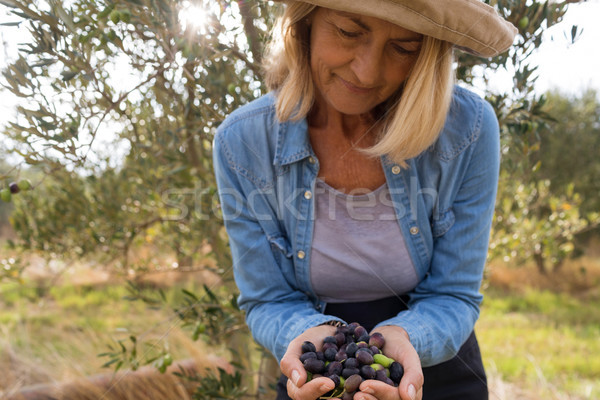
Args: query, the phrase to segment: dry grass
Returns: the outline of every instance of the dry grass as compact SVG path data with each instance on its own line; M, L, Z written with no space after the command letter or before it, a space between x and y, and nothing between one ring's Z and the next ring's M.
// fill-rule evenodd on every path
M151 376L162 385L182 384L171 376L164 379L154 366L142 367L139 373L123 372L115 376L107 369L100 367L106 360L100 359L95 355L104 350L110 335L86 332L79 334L69 334L65 337L72 353L66 352L53 343L43 345L41 349L35 345L20 347L17 352L12 345L4 340L0 341L0 371L0 398L23 391L37 391L36 386L57 393L67 393L88 392L92 394L110 385L106 383L107 379L116 384L114 391L126 385L134 385L130 378ZM203 343L192 341L187 333L172 325L168 333L168 342L174 353L181 358L185 357L184 364L201 373L207 368L211 369L222 368L230 372L232 368L225 359L209 351ZM167 339L156 336L145 338L150 342L159 343ZM182 398L184 397L144 397L160 399ZM140 360L149 355L141 351ZM74 399L87 397L59 397L56 398L67 398ZM110 400L114 398L106 395L103 399ZM113 397L118 400L130 397ZM159 391L159 386L151 388ZM31 341L36 338L24 338ZM102 398L93 396L89 398ZM171 369L178 368L174 365Z
M547 290L559 293L565 293L580 298L600 298L600 257L587 255L576 259L565 261L559 270L543 274L532 264L515 267L505 263L499 262L490 263L487 268L486 286L511 292L522 293L527 290L533 289L540 290Z
M195 363L191 360L173 366L166 374L162 374L154 369L144 368L137 371L125 371L115 374L109 374L77 379L65 382L32 386L7 395L8 400L40 400L46 398L43 396L49 396L57 400L84 400L88 399L117 400L141 400L150 399L173 400L189 400L194 390L193 386L184 380L179 378L172 373L183 368L188 375L197 374L198 369Z
M157 348L139 348L140 363L153 352L166 346L176 360L191 360L199 372L220 367L231 371L230 365L215 353L218 349L208 350L202 341L192 341L190 332L184 331L170 309L150 310L143 303L123 301L125 276L111 272L109 268L88 263L75 263L67 264L30 254L20 260L26 268L22 275L24 286L3 284L0 288L0 400L26 389L41 385L46 390L51 390L55 398L134 399L139 397L124 397L125 391L112 397L106 394L102 397L97 394L103 389L87 379L91 376L100 377L104 374L112 375L109 369L100 367L109 360L96 355L108 350L107 345L120 339L127 340L132 333ZM174 267L174 261L168 257L155 258L142 273L129 272L127 278L132 278L145 287L168 289L174 287L200 288L203 283L214 288L220 281L216 275L202 266L185 272ZM138 380L144 388L154 393L138 398L185 399L173 389L182 382L174 382L172 376L165 378L151 366L144 373L144 377L151 375L155 386L143 383L145 378ZM137 385L130 379L122 379L119 387L115 386L115 392L126 385ZM170 391L171 397L162 396L160 391ZM2 259L11 255L4 253ZM135 262L145 261L141 258Z

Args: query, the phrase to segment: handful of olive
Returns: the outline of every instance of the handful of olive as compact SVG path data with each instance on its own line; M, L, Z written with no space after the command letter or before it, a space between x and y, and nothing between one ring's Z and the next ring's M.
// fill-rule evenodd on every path
M308 375L308 381L318 377L327 377L335 382L335 388L319 399L341 398L343 400L351 400L358 389L363 380L372 379L379 380L394 386L398 385L404 373L403 365L384 355L381 350L385 344L385 339L382 334L375 332L371 336L361 324L354 322L348 325L338 327L334 335L324 337L321 351L317 351L316 347L311 341L305 341L302 346L302 354L300 358Z

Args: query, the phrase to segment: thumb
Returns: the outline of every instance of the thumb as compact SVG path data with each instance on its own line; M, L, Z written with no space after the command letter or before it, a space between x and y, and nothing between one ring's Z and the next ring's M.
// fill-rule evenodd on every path
M422 389L424 379L419 358L415 350L413 352L405 351L402 362L404 369L404 374L399 385L399 392L402 400L417 400L417 395Z
M301 386L306 380L307 376L302 364L299 359L299 355L294 352L287 352L281 360L280 364L280 368L283 374L289 378L296 386Z
M404 373L398 388L400 396L402 400L415 400L419 398L419 394L422 388L424 380L420 359L415 349L410 342L408 334L403 328L396 326L383 326L376 329L385 336L386 340L383 350L384 354L388 355L400 363L404 369Z

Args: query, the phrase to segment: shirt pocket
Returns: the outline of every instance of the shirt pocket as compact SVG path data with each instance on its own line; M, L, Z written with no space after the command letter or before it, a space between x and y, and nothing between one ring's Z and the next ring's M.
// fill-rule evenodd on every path
M442 236L454 225L455 221L455 215L452 209L449 209L439 213L438 218L433 220L432 225L432 234L434 238Z

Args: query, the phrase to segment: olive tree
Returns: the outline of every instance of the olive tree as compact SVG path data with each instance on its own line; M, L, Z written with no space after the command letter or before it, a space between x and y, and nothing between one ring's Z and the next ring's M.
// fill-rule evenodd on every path
M580 214L581 197L574 190L550 189L550 181L538 172L544 160L538 155L542 141L554 127L555 121L545 108L546 96L535 91L537 65L532 64L531 56L541 45L544 31L562 20L570 3L578 1L548 2L503 1L499 0L493 3L501 14L519 28L519 34L509 52L487 60L483 60L464 54L460 55L458 65L459 79L467 83L485 87L485 97L494 107L500 123L502 156L498 199L495 211L490 249L490 258L500 258L506 262L518 265L533 261L542 273L546 273L548 264L558 266L574 250L573 242L576 235L599 223L598 215L593 213ZM512 89L501 93L491 85L498 69L509 71L512 76ZM574 42L582 32L576 25L569 29L570 40Z
M155 250L175 253L179 269L195 267L206 257L216 259L214 271L221 276L225 289L206 288L202 294L186 294L186 305L172 305L183 324L191 326L193 337L224 341L234 352L243 353L248 348L247 331L235 302L226 234L222 227L211 162L211 143L215 128L229 112L263 93L260 67L262 47L273 17L273 6L266 2L147 0L88 0L58 1L1 0L16 19L7 24L26 26L31 39L19 46L18 56L2 71L2 85L19 99L16 116L3 130L5 150L19 159L19 165L0 171L0 186L10 190L10 182L20 180L28 165L45 171L43 178L32 181L33 189L2 200L16 203L10 219L19 237L18 246L64 258L85 257L116 260L117 272L144 271L144 262L136 262L135 249L143 245L152 245ZM115 366L136 368L140 362L134 340L107 354ZM163 301L157 292L156 299L132 286L132 297L148 301ZM154 362L164 368L169 359L167 351ZM242 366L250 367L242 356Z

